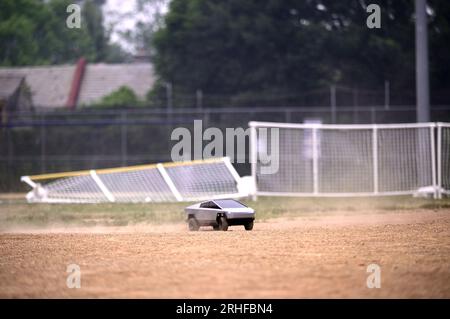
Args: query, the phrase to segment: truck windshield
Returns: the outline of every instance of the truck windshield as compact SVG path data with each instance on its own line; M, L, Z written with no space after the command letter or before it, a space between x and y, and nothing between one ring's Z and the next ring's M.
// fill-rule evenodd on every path
M214 202L222 208L245 208L246 206L239 202L235 200L229 199L225 199L223 200L214 200Z

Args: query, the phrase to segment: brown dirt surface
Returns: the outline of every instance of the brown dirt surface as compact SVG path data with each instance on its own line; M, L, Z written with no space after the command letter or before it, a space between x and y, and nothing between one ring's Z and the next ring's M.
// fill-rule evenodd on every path
M338 211L328 216L280 218L255 223L254 231L247 232L241 227L231 227L228 232L210 231L188 232L185 224L155 225L143 225L116 227L61 228L26 230L17 229L12 232L0 234L0 298L34 298L38 297L63 298L101 297L124 298L350 298L450 298L450 208L436 211L419 209L404 212L371 212L343 214ZM366 285L368 265L374 263L381 267L381 289L369 289ZM78 264L81 270L81 289L69 289L66 285L68 264Z

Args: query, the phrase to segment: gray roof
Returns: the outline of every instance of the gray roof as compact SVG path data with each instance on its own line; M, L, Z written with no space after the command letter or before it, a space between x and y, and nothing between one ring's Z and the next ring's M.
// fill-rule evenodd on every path
M153 69L150 63L140 63L136 64L87 64L81 86L78 98L78 105L91 103L96 101L116 90L121 86L128 86L136 93L138 97L143 98L154 83ZM75 65L62 65L60 66L20 67L10 68L6 68L0 67L0 77L24 77L27 84L30 88L32 96L33 105L38 108L56 108L65 107L69 96L75 70Z
M0 76L20 76L25 77L26 82L31 91L33 104L38 107L49 108L65 107L67 101L75 68L75 66L67 65L63 66L47 66L31 67L9 68L0 68Z
M23 76L19 76L11 75L7 76L3 75L0 75L0 99L2 99L6 100L13 95L20 86L24 78Z
M85 72L83 81L78 99L78 104L89 104L97 101L116 90L122 86L126 86L132 89L139 98L144 98L147 92L150 90L154 83L153 69L150 63L139 63L135 64L96 64L88 65Z

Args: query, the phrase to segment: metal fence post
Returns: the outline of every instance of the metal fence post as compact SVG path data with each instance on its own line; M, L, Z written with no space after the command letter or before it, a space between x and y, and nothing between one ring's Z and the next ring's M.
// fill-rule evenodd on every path
M198 89L196 92L196 107L200 109L202 109L203 105L203 95L202 90Z
M45 119L45 115L43 114L42 113L41 118L40 134L41 144L41 163L40 167L41 173L45 173L46 171L46 132Z
M437 198L440 199L442 198L442 146L442 127L441 123L437 123Z
M209 127L210 119L210 112L206 110L204 111L202 111L203 117L203 124L205 128Z
M255 201L257 200L257 146L258 148L257 133L256 128L251 122L249 123L250 129L250 154L251 174L253 182L253 189L252 200Z
M5 128L6 132L7 142L7 165L8 169L7 172L8 172L7 176L8 184L10 184L12 179L11 177L13 170L11 170L13 163L14 158L13 154L14 150L13 149L12 136L12 132L13 128Z
M385 103L385 109L388 110L390 106L390 82L386 80L385 81L385 91L384 93L385 97L384 101Z
M121 161L123 166L126 166L128 162L127 155L127 137L128 133L127 126L127 115L126 111L122 111L121 114Z
M352 91L353 99L353 124L357 124L357 116L358 106L357 108L358 100L358 93L357 89L353 89Z
M371 122L372 124L376 124L376 111L375 107L371 107Z
M313 192L316 196L319 192L319 188L318 173L319 175L318 168L318 155L317 134L317 129L318 128L314 127L312 133L312 143L313 151L312 149L313 161Z
M286 110L285 113L285 121L286 123L290 123L291 121L291 112L288 110Z
M336 124L336 117L337 119L336 112L336 89L335 85L331 85L333 86L330 86L330 97L331 115L331 122L332 124Z
M171 110L173 107L173 88L172 83L166 83L166 95L167 109Z
M376 125L373 125L372 138L372 152L373 160L372 158L373 164L373 180L374 194L378 194L379 190L379 186L378 167L378 129Z

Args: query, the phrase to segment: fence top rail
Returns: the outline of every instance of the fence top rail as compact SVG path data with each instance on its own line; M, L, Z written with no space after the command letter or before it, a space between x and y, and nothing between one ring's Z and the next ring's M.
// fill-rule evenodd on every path
M311 129L317 128L322 129L352 129L356 130L373 129L375 128L380 129L391 129L414 128L425 128L436 127L437 124L433 122L425 123L414 123L392 124L336 124L300 123L288 123L266 122L260 122L253 121L249 122L249 127L263 127L286 128Z
M448 123L438 122L437 125L439 127L449 127L450 129L450 123Z
M61 172L27 176L22 176L21 179L22 181L26 179L36 180L44 180L61 178L90 175L92 170L80 170L82 171ZM111 168L97 169L95 171L98 175L114 173L120 173L129 172L146 169L152 169L157 168L158 164L146 164L142 165L138 165L132 166ZM229 161L230 158L224 157L222 158L211 158L199 160L194 160L182 162L174 162L160 163L162 167L167 168L173 167L193 165L202 164L209 164Z
M301 106L252 106L230 107L204 107L200 108L192 107L167 109L163 107L143 107L116 109L112 109L80 108L75 110L55 109L38 108L33 111L16 111L11 115L30 116L50 116L103 115L107 115L160 114L180 114L189 113L200 114L205 112L210 113L247 113L252 112L256 113L289 112L329 112L331 106L327 105L303 105ZM387 110L385 105L362 106L358 105L338 105L336 111L343 112L351 112L356 111L360 112L381 111L416 111L416 105L391 105ZM433 105L431 110L450 110L450 105Z

